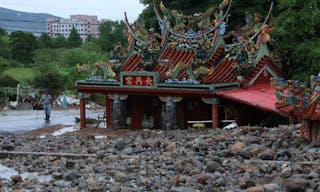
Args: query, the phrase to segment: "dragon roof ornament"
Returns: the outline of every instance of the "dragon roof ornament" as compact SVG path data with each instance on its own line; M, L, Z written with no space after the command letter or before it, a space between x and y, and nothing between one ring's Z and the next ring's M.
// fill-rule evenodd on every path
M193 31L188 31L189 33L189 35L183 35L178 33L174 31L171 26L169 26L165 19L161 18L158 8L156 6L155 0L153 0L154 10L157 17L161 25L173 35L184 39L199 39L206 35L207 35L212 32L218 28L222 25L224 20L227 18L230 8L231 8L232 0L224 0L219 6L220 11L222 11L221 9L227 5L229 5L228 6L224 14L215 25L214 27L211 27L207 29L203 32L199 34L193 33L192 32ZM160 6L164 8L164 6L162 2L161 2ZM194 16L190 16L188 17L192 17ZM198 16L197 13L196 16Z
M271 85L275 90L275 95L277 99L276 108L282 112L290 116L296 116L303 119L320 119L320 113L319 109L320 105L320 73L316 76L311 76L310 81L311 86L308 89L305 84L300 82L301 81L293 80L275 79L271 79Z
M130 24L128 20L126 12L124 12L125 17L124 22L128 30L128 31L134 38L135 39L144 45L146 45L146 42L136 35L134 31L135 31Z
M252 36L251 35L250 40L252 40L262 31L270 17L273 7L274 3L273 0L270 5L268 13L262 25L258 31Z

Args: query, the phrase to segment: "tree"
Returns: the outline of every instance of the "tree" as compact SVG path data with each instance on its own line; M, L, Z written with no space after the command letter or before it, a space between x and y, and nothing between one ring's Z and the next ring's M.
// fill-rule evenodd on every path
M278 48L285 57L284 63L288 69L289 75L292 78L309 82L310 75L314 75L320 72L320 67L319 63L320 57L320 4L319 0L280 0L278 3L279 14L275 19L275 36Z
M35 52L33 59L34 63L36 67L35 68L39 70L42 73L44 73L53 69L56 65L58 58L57 59L58 55L57 52L61 51L61 49L37 49Z
M66 38L62 35L60 34L56 35L58 36L53 40L53 48L61 48L66 46L67 42Z
M89 34L87 38L87 42L97 42L98 38L94 36L91 34Z
M19 82L19 81L16 80L10 76L6 74L4 75L0 75L0 83L2 87L16 87Z
M81 46L82 42L82 40L79 34L75 28L73 27L71 30L70 34L67 41L68 42L67 45L68 48L75 48Z
M53 46L53 41L50 36L46 33L42 33L40 37L38 39L39 48L52 48Z
M0 36L7 35L7 33L4 29L0 28Z
M231 9L229 13L229 20L228 25L230 30L234 30L234 27L243 25L245 20L245 13L247 12L252 14L257 13L264 15L268 12L268 9L271 2L270 0L253 0L249 1L237 0L233 0ZM200 2L196 0L162 0L163 4L170 10L176 10L181 13L185 15L193 15L193 14L207 11L210 7L216 7L224 0L209 0ZM158 21L154 12L153 4L153 0L140 0L140 2L146 6L140 15L138 20L144 23L146 29L155 28L159 33L159 28ZM160 1L156 0L157 6L159 8Z
M34 84L35 88L48 89L52 95L54 97L59 95L65 88L65 80L62 75L58 72L54 71L49 71L45 73L42 73L36 77L33 83L33 86Z
M0 29L0 57L6 58L9 59L10 55L10 51L9 44L10 40L9 36L6 31L1 28Z
M3 72L9 65L9 64L8 60L0 56L0 76L2 71Z
M110 52L119 41L123 46L127 46L127 42L125 36L123 32L125 28L124 22L107 20L101 24L99 28L100 34L100 36L98 40L100 46L102 50L106 52Z
M32 63L32 59L34 51L37 47L37 42L35 36L31 33L30 33L18 31L17 32L13 32L10 36L10 42L9 44L11 52L12 59L14 59L26 65Z

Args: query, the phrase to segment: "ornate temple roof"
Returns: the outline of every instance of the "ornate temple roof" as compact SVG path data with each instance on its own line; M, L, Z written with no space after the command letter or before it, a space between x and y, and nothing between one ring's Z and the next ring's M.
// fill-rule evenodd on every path
M161 34L154 33L154 30L148 30L144 29L143 25L136 22L130 24L125 13L125 23L128 29L128 37L129 47L119 56L114 60L116 66L120 66L117 70L117 75L121 72L135 72L142 71L159 73L160 81L171 83L185 81L186 83L201 84L210 84L234 82L240 82L238 76L244 76L241 84L245 86L253 83L253 79L266 67L273 76L280 77L284 75L277 63L274 61L267 47L266 43L269 37L270 27L265 26L272 8L272 3L268 15L263 24L257 15L247 15L246 24L237 31L233 31L228 34L226 34L226 21L229 10L232 1L224 1L215 8L211 8L207 12L190 16L184 15L174 10L168 10L161 1L159 10L154 0L154 9L158 19L161 30ZM237 42L227 45L224 43L224 36L230 34L237 37Z
M158 3L154 0L154 11L158 19L161 31L161 35L152 29L146 30L143 24L136 21L130 25L125 12L125 17L124 22L128 28L126 33L129 45L126 49L120 45L116 46L112 53L111 59L108 63L103 65L107 68L103 71L104 77L100 77L101 81L121 82L121 73L137 73L141 74L156 73L159 77L159 83L163 85L168 83L168 86L191 84L195 86L221 84L232 84L237 83L244 87L252 85L256 83L264 83L269 82L269 77L284 77L284 74L268 48L267 43L270 39L269 33L272 28L266 24L269 18L273 4L272 2L268 14L263 22L259 14L247 14L245 19L246 23L237 30L227 30L228 15L230 10L232 1L223 1L218 5L207 10L206 12L192 15L185 15L179 11L167 9L162 2ZM224 38L234 36L234 42L226 45ZM99 77L95 78L93 73L88 79L98 81ZM78 68L87 70L87 66L83 67Z

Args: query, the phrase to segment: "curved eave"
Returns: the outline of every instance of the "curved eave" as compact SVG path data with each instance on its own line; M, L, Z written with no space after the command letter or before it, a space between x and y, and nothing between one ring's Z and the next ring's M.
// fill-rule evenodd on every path
M254 107L255 108L260 109L263 111L274 113L283 115L282 114L282 113L276 109L275 102L276 104L277 100L274 94L274 90L271 87L269 83L264 83L266 84L262 84L251 86L252 87L243 88L236 90L230 90L221 92L217 92L217 96L218 95L225 99L231 100L235 102Z

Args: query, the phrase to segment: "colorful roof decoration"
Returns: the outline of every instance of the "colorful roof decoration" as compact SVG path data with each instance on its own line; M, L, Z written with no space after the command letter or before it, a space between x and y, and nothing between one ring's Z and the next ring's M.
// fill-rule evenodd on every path
M320 120L320 73L316 76L311 76L311 87L309 88L304 84L299 81L295 80L273 79L271 81L271 86L276 90L275 95L277 99L276 107L280 112L289 116L296 117L303 120L305 119L316 120Z
M272 27L267 25L273 5L272 2L268 14L263 22L260 14L246 14L245 25L236 30L229 30L232 32L227 32L228 15L230 11L232 0L224 0L215 7L210 8L205 12L192 15L186 15L176 10L169 10L162 2L158 3L153 0L154 10L159 22L161 33L160 35L153 29L145 29L144 24L137 21L130 25L125 12L125 17L124 22L127 27L126 33L129 45L126 49L118 43L112 53L111 59L104 74L116 74L113 79L119 82L120 72L158 72L161 83L176 84L213 84L241 82L241 86L247 86L253 84L258 77L263 71L267 71L273 77L283 77L284 75L280 68L273 58L267 46L270 37L268 33L272 31ZM107 76L97 78L97 70L91 70L89 79L105 81ZM234 42L230 44L226 44L224 39L234 35ZM88 68L88 66L82 66L82 68Z

